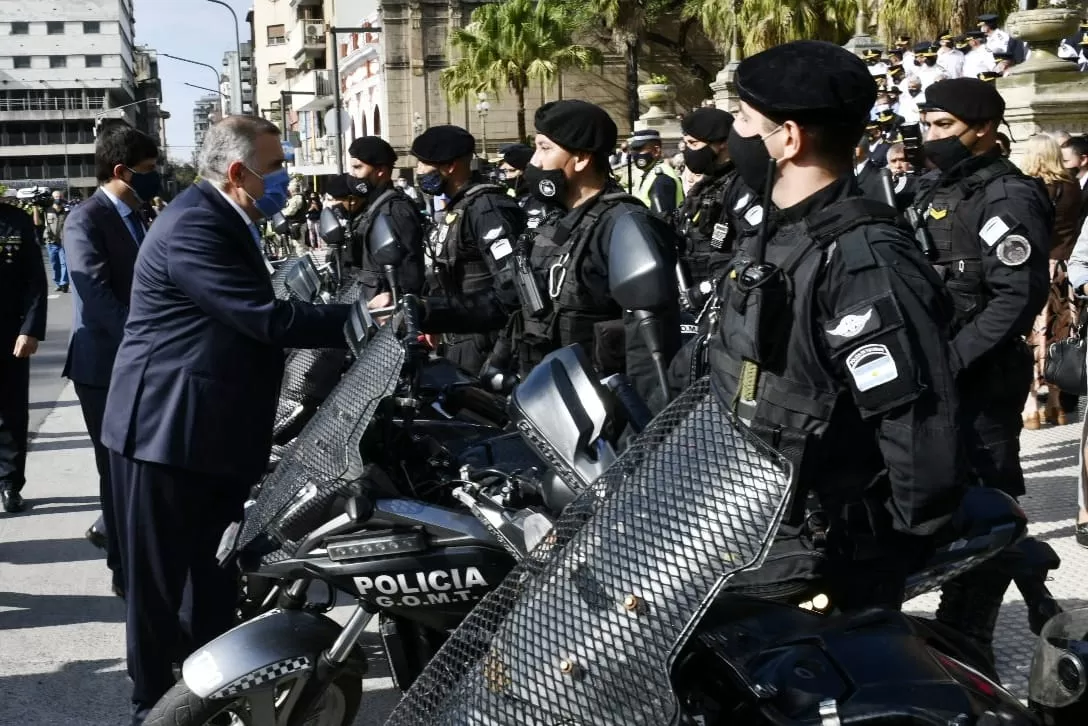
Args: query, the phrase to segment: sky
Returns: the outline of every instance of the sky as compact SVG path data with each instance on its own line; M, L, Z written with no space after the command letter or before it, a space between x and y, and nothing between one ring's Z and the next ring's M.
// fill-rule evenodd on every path
M135 0L135 32L137 44L146 45L159 52L187 58L221 68L224 53L235 48L233 20L228 9L204 0ZM188 161L193 151L192 112L195 101L208 92L183 85L187 82L210 89L214 80L211 69L167 58L159 55L159 70L164 95L162 107L172 115L167 122L167 141L170 158ZM238 17L240 41L245 44L249 38L249 27L244 19L251 5L249 0L223 0L234 9Z

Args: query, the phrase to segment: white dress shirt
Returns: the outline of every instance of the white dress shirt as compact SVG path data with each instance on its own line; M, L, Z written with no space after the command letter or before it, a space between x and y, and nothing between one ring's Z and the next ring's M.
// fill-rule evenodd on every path
M937 65L943 69L947 78L958 78L962 76L964 61L964 55L961 51L951 48L942 48L938 52Z
M977 78L980 73L995 71L996 65L991 51L983 47L979 47L972 50L965 55L965 59L963 67L963 73L964 77L973 78Z
M1010 37L1003 29L994 29L986 38L985 48L992 53L1002 53L1007 51Z

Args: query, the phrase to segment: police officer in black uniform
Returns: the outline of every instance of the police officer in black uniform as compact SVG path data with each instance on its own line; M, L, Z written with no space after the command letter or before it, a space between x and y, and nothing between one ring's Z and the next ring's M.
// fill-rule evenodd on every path
M446 195L449 201L427 240L428 274L425 293L438 321L441 309L463 309L464 301L483 291L498 290L509 306L516 306L516 294L510 285L497 284L495 276L510 265L514 244L526 226L525 213L500 185L481 182L469 168L476 144L474 137L462 128L450 125L431 127L413 141L412 150L418 161L416 173L420 191L433 196ZM442 328L432 327L426 332L445 333L442 349L447 358L472 375L479 375L506 320L479 316L464 325ZM390 302L387 296L378 296L372 302L372 307L382 307Z
M46 331L47 284L41 251L31 217L16 207L0 201L0 505L9 513L20 512L24 506L21 491L25 484L25 469L29 420L29 359L35 352Z
M954 382L947 355L952 311L939 280L906 232L896 226L894 209L862 197L852 172L852 156L877 92L864 62L836 44L800 40L775 47L742 61L735 79L740 102L728 145L738 173L751 189L770 189L774 235L744 239L721 286L721 318L709 352L713 390L754 432L794 462L799 490L776 545L784 551L802 551L792 576L820 580L834 607L843 610L901 604L905 577L923 559L935 533L955 512L964 491L967 471L956 442ZM826 568L811 568L810 550L796 540L826 541ZM763 576L778 582L782 574L765 564Z
M730 260L737 227L731 223L725 201L737 177L730 161L726 142L733 122L732 114L716 108L704 107L694 111L682 120L685 166L689 171L703 176L689 190L676 216L676 229L681 237L680 262L683 273L681 284L685 289L685 302L693 309L700 309L712 290L712 280L719 276Z
M402 292L416 294L421 292L424 279L424 255L423 251L424 221L416 205L406 193L394 186L391 175L398 157L391 145L379 136L368 136L355 139L349 147L350 169L347 180L355 195L363 200L365 205L361 211L353 214L349 223L352 258L361 268L362 293L367 300L388 289L387 277L382 267L370 261L367 249L367 240L375 219L380 215L386 219L405 253L395 272L396 281Z
M523 376L550 352L569 344L580 344L602 375L625 371L652 409L664 403L649 350L611 295L608 285L608 256L621 253L633 235L643 235L662 250L665 259L674 259L677 238L667 223L625 192L611 178L608 157L617 141L617 126L602 108L584 101L566 100L545 104L535 113L536 151L523 176L528 189L540 201L562 208L563 214L549 219L531 236L525 235L513 255L517 264L508 270L520 305L519 326L514 335L517 346L517 369ZM502 294L486 292L437 309L432 303L423 327L437 330L464 329L476 318L503 320L510 311ZM679 347L679 307L675 298L667 309L655 311L662 319L665 336L661 353L666 364Z
M526 213L527 221L527 229L536 229L544 219L549 210L548 206L532 195L528 193L524 180L523 173L534 153L534 149L526 144L511 144L503 150L501 163L499 167L500 182L509 188L510 193Z
M980 484L1000 489L1015 497L1025 493L1024 478L1019 459L1019 436L1022 426L1021 412L1031 386L1032 357L1021 337L1028 333L1049 292L1048 250L1053 214L1044 187L1001 157L997 145L997 129L1006 104L992 84L968 77L937 82L927 89L923 120L929 125L923 152L937 169L919 179L914 205L920 225L919 240L932 250L933 262L944 278L955 303L955 323L950 355L961 399L961 432L968 442L968 454ZM972 638L983 650L989 650L1000 602L1013 574L999 561L975 569L945 587L936 618Z

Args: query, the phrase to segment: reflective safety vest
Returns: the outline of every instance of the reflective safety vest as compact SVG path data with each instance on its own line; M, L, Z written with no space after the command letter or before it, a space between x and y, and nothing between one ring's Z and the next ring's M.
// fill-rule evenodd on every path
M650 201L650 190L658 175L663 174L669 176L675 181L676 207L678 208L683 204L684 196L682 182L677 171L668 162L661 160L645 172L634 195L638 198L648 207L652 209Z

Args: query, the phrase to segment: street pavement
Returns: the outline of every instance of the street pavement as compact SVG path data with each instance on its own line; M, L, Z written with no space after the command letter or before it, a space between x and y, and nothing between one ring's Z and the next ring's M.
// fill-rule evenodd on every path
M0 726L116 726L125 723L130 686L125 673L123 603L110 593L110 581L102 555L82 538L97 513L97 486L93 452L72 387L58 382L70 310L69 295L50 301L50 337L34 363L34 411L39 413L28 466L28 512L16 516L0 514ZM1065 562L1051 584L1056 595L1068 607L1088 607L1088 551L1076 547L1071 533L1076 510L1075 483L1079 424L1024 433L1022 455L1030 486L1023 503L1032 520L1031 531L1053 545ZM996 648L1002 677L1018 696L1025 696L1033 640L1026 626L1026 617L1019 593L1011 586L1000 621ZM397 701L376 633L368 632L364 643L372 668L364 682L364 703L355 726L378 726ZM907 603L907 611L930 614L937 603L935 594ZM349 608L340 607L334 616L343 619Z

